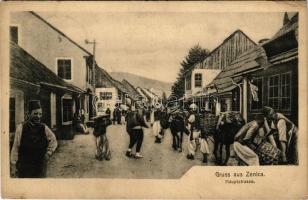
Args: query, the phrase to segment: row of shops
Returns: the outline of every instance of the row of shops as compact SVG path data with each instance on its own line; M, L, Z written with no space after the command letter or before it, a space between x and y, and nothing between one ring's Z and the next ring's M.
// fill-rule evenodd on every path
M185 95L177 102L185 107L192 103L197 104L199 108L210 110L218 116L220 112L231 111L237 111L241 113L245 120L249 121L261 113L264 106L269 106L284 114L297 124L298 120L298 13L290 17L286 13L282 28L270 39L261 40L258 44L250 44L239 52L238 48L241 48L241 42L233 39L234 46L230 48L227 54L233 55L237 53L238 55L229 60L228 64L222 68L217 65L212 65L217 67L205 67L204 61L198 64L186 73L185 89ZM213 69L221 71L213 78L207 73L200 78L197 74L201 74L197 71L209 71ZM194 88L192 85L196 86L203 85L197 82L201 79L203 82L207 82L205 86ZM223 46L226 41L210 53L209 57ZM219 58L215 60L219 63ZM243 34L243 37L249 37ZM232 35L227 38L231 39ZM186 83L188 79L190 83Z

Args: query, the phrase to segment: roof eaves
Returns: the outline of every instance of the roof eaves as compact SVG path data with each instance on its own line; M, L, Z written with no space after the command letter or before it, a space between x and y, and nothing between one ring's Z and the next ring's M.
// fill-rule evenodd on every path
M200 63L204 62L205 59L209 57L218 49L222 46L231 38L237 33L241 33L242 34L255 45L257 45L250 37L241 30L239 29L238 29L232 33L226 38L223 41L220 45L219 45L206 56L204 60L198 63L197 63L183 73L186 74L191 71Z
M273 37L267 41L262 44L262 46L265 46L274 41L282 37L290 32L295 31L298 27L298 22L296 22L290 23L290 22L278 30ZM287 27L288 26L290 27Z

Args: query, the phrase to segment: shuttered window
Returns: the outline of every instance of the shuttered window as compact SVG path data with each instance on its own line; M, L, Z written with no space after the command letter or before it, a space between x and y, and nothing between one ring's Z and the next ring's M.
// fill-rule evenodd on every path
M198 73L196 73L195 76L195 87L202 87L202 74Z
M72 79L71 72L72 68L72 64L71 59L58 59L57 62L58 76L62 78L63 79L70 80Z

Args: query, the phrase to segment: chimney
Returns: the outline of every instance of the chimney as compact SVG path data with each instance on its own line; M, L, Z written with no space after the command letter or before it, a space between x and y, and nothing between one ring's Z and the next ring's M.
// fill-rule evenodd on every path
M290 21L288 16L287 12L285 12L283 22L283 27L285 25Z

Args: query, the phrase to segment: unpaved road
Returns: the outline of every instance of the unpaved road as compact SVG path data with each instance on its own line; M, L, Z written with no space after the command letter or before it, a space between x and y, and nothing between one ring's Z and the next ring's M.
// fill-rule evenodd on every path
M171 148L172 139L171 134L169 129L166 131L165 136L161 144L155 144L153 135L151 129L145 129L143 145L141 151L144 157L141 159L126 158L125 154L129 141L129 137L125 130L125 125L111 125L107 130L107 136L109 140L111 148L112 158L110 161L99 161L94 158L95 148L94 138L92 134L86 135L76 135L73 140L63 140L59 141L59 146L52 158L50 160L48 166L47 176L55 178L141 178L164 179L179 178L193 166L196 165L214 165L213 159L214 161L213 155L210 156L208 164L202 164L202 155L200 151L197 152L195 160L189 160L186 158L187 150L187 137L184 133L183 146L183 152L179 153ZM213 144L209 140L210 150L213 150Z

